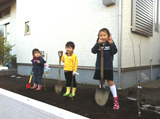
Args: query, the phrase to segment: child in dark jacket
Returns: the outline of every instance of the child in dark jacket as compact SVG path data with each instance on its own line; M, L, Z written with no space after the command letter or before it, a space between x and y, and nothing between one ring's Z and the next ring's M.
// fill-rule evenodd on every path
M42 77L44 70L44 63L46 63L46 61L40 56L40 52L39 49L33 49L32 53L33 55L33 59L31 60L33 67L32 69L33 73L34 77L33 75L34 86L30 88L32 89L41 90L42 88ZM38 85L38 89L37 87Z
M96 64L96 68L95 73L93 78L97 80L100 80L101 78L100 73L101 75L101 51L99 47L99 45L103 48L105 44L104 55L104 79L105 79L103 82L103 86L102 88L105 88L105 80L106 80L110 87L110 89L112 93L114 100L114 104L113 108L114 110L118 110L119 109L119 105L117 93L116 87L113 81L113 57L117 52L117 48L113 41L112 37L108 29L104 28L100 30L98 36L96 44L94 46L91 51L93 52L91 53L97 54ZM99 86L101 87L101 85Z

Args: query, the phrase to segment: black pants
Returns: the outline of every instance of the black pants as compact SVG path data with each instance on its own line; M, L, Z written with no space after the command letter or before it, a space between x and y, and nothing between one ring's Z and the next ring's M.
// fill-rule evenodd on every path
M73 83L73 87L76 87L77 86L75 76L73 77L72 75L73 72L71 71L67 71L69 72L65 72L66 86L67 87L71 87L72 83L72 76L73 78Z

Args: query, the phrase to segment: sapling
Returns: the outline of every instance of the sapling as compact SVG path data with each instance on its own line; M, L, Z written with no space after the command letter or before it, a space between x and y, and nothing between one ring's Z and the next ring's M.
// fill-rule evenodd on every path
M141 36L140 41L138 45L139 49L139 56L140 70L140 78L138 81L137 74L136 66L135 53L134 44L133 40L131 36L131 34L129 34L132 44L132 50L133 48L132 52L133 50L133 56L135 71L137 86L137 101L138 111L138 115L141 116L140 105L139 93L140 93L139 89L141 89L140 83L141 79L141 42L142 38Z

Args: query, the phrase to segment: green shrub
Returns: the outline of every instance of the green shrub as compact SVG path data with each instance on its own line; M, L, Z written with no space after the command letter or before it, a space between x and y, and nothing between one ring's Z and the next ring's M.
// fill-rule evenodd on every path
M3 65L1 64L5 65L5 64L10 62L11 60L12 59L16 57L16 55L11 55L10 53L11 49L16 45L11 45L6 43L7 39L1 35L0 34L0 65ZM0 33L1 34L1 30Z

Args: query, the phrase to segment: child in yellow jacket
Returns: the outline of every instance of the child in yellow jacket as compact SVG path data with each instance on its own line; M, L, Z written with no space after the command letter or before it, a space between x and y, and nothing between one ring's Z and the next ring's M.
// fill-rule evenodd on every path
M75 75L79 73L77 73L78 63L78 59L74 52L73 52L75 48L75 47L74 43L70 41L71 42L67 42L65 47L66 51L65 55L64 56L62 51L60 51L61 55L61 61L64 62L64 71L66 82L66 93L63 94L63 96L68 96L69 94L69 97L73 97L75 96L76 88L77 87L76 82ZM72 83L72 76L73 78L73 82L72 93L70 94Z

